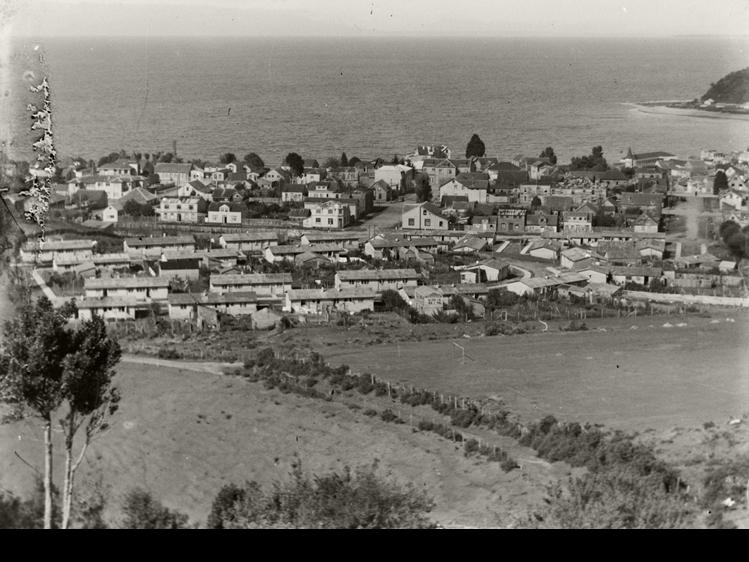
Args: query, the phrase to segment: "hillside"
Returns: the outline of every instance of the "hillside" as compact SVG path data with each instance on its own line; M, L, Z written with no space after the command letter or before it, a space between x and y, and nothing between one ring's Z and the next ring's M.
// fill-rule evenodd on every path
M709 90L702 96L701 101L712 99L717 103L742 104L749 102L749 67L744 69L730 73L721 79L716 83L712 84Z

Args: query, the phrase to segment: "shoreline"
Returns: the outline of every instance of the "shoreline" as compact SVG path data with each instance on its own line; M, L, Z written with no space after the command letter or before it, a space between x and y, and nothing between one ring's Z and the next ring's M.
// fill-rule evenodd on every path
M632 111L636 111L640 113L673 116L691 117L711 119L724 119L742 121L749 121L749 114L713 111L697 109L668 107L668 103L683 103L679 101L661 102L638 102L640 103L629 102L622 104L630 107Z

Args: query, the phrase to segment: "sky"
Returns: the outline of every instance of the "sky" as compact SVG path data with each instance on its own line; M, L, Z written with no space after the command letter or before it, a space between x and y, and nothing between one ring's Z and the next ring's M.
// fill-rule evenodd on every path
M83 36L315 36L319 37L358 36L492 37L535 36L549 37L620 36L664 37L678 35L749 35L749 0L390 0L0 0L0 18L11 25L13 35L28 37Z

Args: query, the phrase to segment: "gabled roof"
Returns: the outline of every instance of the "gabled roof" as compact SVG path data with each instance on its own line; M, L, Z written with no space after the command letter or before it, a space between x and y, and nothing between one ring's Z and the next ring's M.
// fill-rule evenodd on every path
M229 243L242 242L253 242L276 241L278 240L278 232L248 232L246 233L226 233L222 235L225 242Z
M374 270L363 269L363 270L346 270L337 272L336 275L341 281L359 281L382 280L415 279L420 279L423 277L413 269L396 269Z
M102 289L131 288L161 288L169 286L169 279L161 277L121 277L119 278L102 278L98 279L92 278L84 280L84 288L97 290Z
M211 275L210 282L215 285L253 285L276 284L291 284L292 278L291 273L279 273L275 274L237 274Z
M155 174L175 173L184 174L189 174L193 167L192 163L164 163L160 162L155 164L154 169Z
M239 304L254 303L258 301L258 297L255 292L243 291L236 291L223 294L209 293L205 296L204 301L205 305L218 305Z
M208 205L208 211L215 212L221 211L221 207L228 207L229 212L239 213L243 213L247 212L247 208L244 203L234 202L221 201L219 202L213 202Z
M184 245L195 244L195 238L191 235L185 235L183 236L163 236L131 238L125 239L127 246L132 248L137 247L150 247L174 245Z

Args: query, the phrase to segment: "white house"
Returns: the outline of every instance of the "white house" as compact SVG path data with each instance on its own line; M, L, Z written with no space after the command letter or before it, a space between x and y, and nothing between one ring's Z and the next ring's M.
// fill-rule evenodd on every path
M222 294L232 292L254 292L261 296L281 296L287 291L291 290L291 286L292 278L290 273L280 273L276 274L215 274L210 276L210 291Z
M402 213L402 229L437 230L446 230L449 226L448 220L442 216L440 207L431 203L428 202L415 205L404 205Z
M338 271L335 276L335 289L342 289L364 287L369 287L378 292L389 289L396 290L404 286L416 286L422 277L419 273L412 269L387 269L383 270L362 270Z
M117 297L126 298L134 298L140 300L166 300L169 286L169 279L161 277L121 277L119 278L93 278L84 280L84 291L87 298Z
M310 216L304 219L303 224L304 228L316 228L339 229L346 228L351 222L351 213L349 205L335 200L311 203L305 203L305 208L310 209Z
M373 311L377 292L369 287L360 287L356 288L334 289L309 289L291 290L286 293L284 311L302 314L321 314L327 312L338 311L347 312L353 314L366 310Z
M242 203L231 203L227 202L215 203L215 202L208 205L207 223L228 224L241 224L244 216L247 210L246 206Z

